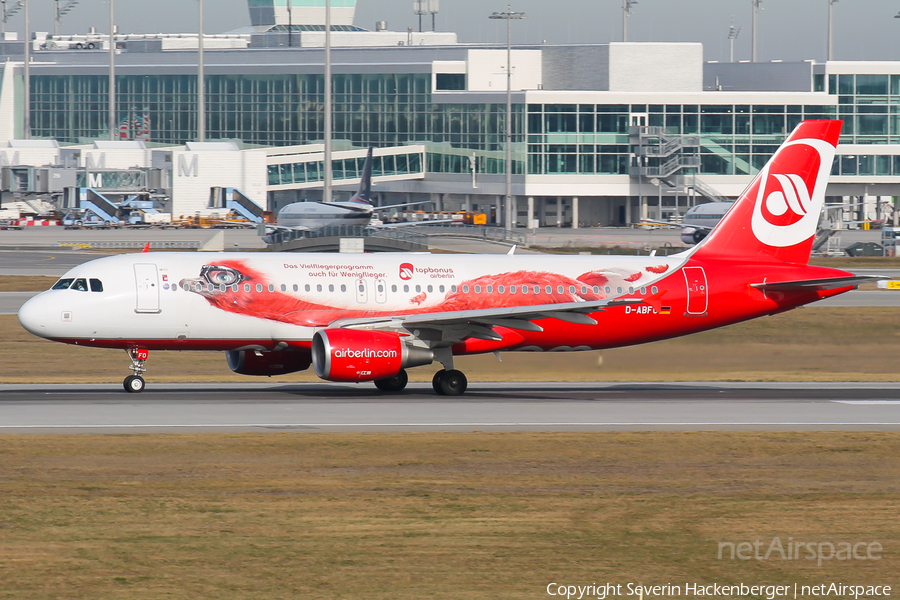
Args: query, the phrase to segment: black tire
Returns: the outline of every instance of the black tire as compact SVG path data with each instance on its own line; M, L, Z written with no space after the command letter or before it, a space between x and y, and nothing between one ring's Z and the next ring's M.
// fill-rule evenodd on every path
M447 371L443 369L434 374L432 382L433 388L435 392L439 395L444 395L444 392L441 383L443 376Z
M408 376L405 370L401 369L397 374L391 377L380 379L374 381L376 388L383 392L398 392L403 390L407 386L408 380Z
M123 382L123 386L126 392L131 393L139 393L143 391L145 387L145 382L142 377L133 375L132 375L125 378Z
M96 46L95 45L92 41L91 43L88 43L86 47L88 48L86 49L95 49Z
M463 373L457 370L449 370L444 373L441 378L440 385L444 395L451 396L458 396L464 394L467 388L467 379Z

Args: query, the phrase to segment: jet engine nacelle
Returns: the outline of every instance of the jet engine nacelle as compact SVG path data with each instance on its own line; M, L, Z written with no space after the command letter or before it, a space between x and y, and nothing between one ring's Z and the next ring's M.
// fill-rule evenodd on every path
M311 363L311 358L309 352L288 350L278 351L237 350L226 352L227 363L232 371L239 374L257 376L268 376L281 375L308 369Z
M391 377L397 374L401 369L430 364L434 361L434 353L430 350L407 345L398 334L385 332L342 329L326 329L318 332L314 335L312 343L312 361L316 374L321 378L329 381L350 382L371 381Z
M686 244L691 245L697 244L705 238L711 231L707 229L700 229L692 227L683 227L681 234L682 241Z

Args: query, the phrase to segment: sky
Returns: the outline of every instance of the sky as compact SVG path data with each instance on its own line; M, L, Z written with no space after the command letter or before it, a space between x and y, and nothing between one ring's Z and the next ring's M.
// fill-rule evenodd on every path
M706 60L729 60L728 31L732 21L742 29L735 43L735 60L750 59L752 0L639 0L628 22L628 41L703 42ZM512 0L512 10L526 13L526 20L512 22L513 44L540 44L603 43L622 39L622 0ZM828 0L763 0L757 19L759 61L826 59ZM893 18L900 10L900 0L838 0L834 5L834 59L839 60L900 60L900 18ZM115 5L120 33L173 33L197 31L197 0L118 0ZM487 19L491 12L506 10L508 2L493 0L440 0L440 12L435 16L438 31L455 31L461 43L505 43L506 22ZM403 31L410 26L418 30L418 19L413 13L413 0L357 0L355 25L372 30L377 20L387 20L389 29ZM220 33L249 25L247 0L204 0L206 33ZM108 31L108 0L83 0L64 18L61 33L81 33L96 25L98 32ZM32 31L53 31L53 0L30 0ZM21 12L10 18L7 28L12 31L24 29ZM422 20L430 30L430 17Z

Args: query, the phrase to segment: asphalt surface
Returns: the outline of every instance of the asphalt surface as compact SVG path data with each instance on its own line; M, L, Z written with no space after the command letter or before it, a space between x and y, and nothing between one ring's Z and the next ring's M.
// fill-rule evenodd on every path
M759 430L900 430L900 383L534 383L471 383L465 396L454 398L436 396L427 384L411 384L402 394L381 395L369 384L352 385L330 384L155 384L151 381L143 394L126 394L118 384L52 385L0 385L0 433L76 433L226 431L381 431L385 432L450 431Z

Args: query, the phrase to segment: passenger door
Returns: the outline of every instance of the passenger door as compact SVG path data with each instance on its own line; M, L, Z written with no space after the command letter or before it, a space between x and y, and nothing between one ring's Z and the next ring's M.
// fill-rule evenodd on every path
M160 313L159 289L158 270L156 264L135 264L134 268L136 284L136 313Z
M702 267L684 267L683 270L686 281L687 291L687 310L686 315L691 316L706 316L708 304L708 293L706 276Z

